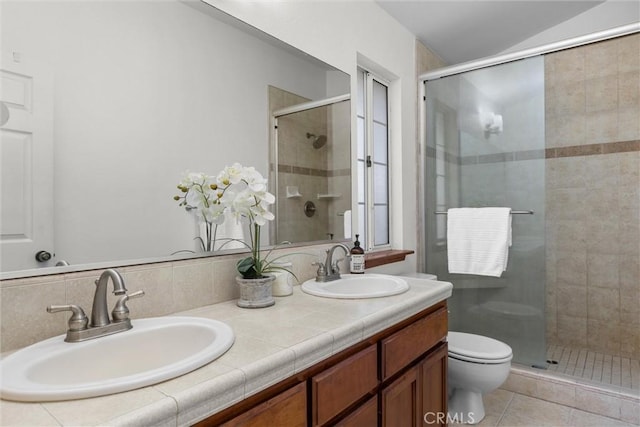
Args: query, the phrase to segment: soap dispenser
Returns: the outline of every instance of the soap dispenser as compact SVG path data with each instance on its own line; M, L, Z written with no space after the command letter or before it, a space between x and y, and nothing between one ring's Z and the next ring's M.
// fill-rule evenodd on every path
M356 239L354 243L354 247L350 251L351 256L350 265L350 272L353 274L364 274L365 270L365 260L364 249L360 246L359 237L356 233Z

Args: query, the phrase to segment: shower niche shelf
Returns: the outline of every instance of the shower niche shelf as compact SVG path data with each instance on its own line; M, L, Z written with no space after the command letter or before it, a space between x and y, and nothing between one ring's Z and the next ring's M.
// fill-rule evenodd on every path
M319 193L317 194L317 198L318 200L327 199L336 199L341 198L341 194L326 193L322 194L323 193Z
M302 196L297 186L286 186L286 197L289 198L301 198Z

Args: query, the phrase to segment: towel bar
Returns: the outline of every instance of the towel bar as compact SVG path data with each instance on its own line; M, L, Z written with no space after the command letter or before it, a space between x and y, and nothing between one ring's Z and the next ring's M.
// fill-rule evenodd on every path
M510 214L524 214L533 215L534 213L534 211L528 210L515 210L510 212L512 213ZM436 211L433 213L438 214L447 214L447 211Z

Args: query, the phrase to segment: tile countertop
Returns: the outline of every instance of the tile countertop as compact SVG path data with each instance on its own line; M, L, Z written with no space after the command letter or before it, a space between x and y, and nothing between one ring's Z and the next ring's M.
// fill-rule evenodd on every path
M237 307L234 300L179 313L175 315L204 317L223 321L232 327L236 336L234 345L220 358L194 371L174 379L136 390L106 396L70 401L34 403L23 403L0 400L0 425L43 426L73 425L78 426L100 425L177 426L189 425L230 406L347 348L449 297L453 288L450 283L406 277L411 288L405 293L385 298L343 300L322 298L304 294L297 285L292 296L276 298L275 306L259 309L244 309Z

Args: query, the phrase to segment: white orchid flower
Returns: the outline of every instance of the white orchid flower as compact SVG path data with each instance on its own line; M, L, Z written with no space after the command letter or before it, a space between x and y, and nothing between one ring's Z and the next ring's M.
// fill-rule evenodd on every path
M267 180L258 172L252 167L246 167L244 173L244 179L251 190L257 193L263 192L267 190Z
M234 184L237 184L243 179L244 169L242 165L238 163L234 163L233 165L225 167L217 176L217 183L223 187Z
M275 204L275 196L267 191L269 182L253 167L244 167L237 162L232 165L227 166L215 177L201 173L185 172L178 187L185 195L173 197L176 201L180 201L180 205L195 208L194 213L200 221L205 222L207 226L207 232L206 241L199 237L204 250L213 250L213 243L215 239L214 224L221 225L225 220L225 216L227 212L235 219L249 224L252 234L251 241L247 243L251 250L252 255L238 264L238 271L245 277L262 277L263 273L267 272L269 263L261 262L260 249L260 227L275 219L274 214L269 211L269 205Z
M226 206L218 203L213 203L208 207L203 209L202 211L205 221L218 225L224 224Z

